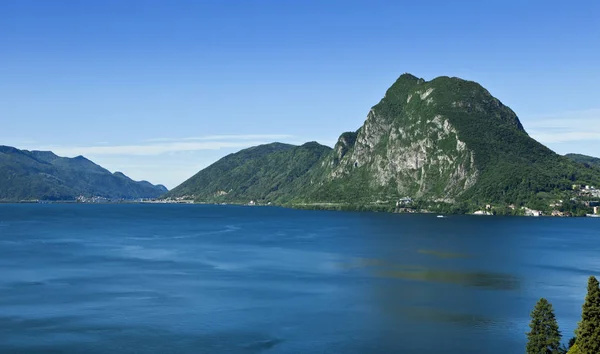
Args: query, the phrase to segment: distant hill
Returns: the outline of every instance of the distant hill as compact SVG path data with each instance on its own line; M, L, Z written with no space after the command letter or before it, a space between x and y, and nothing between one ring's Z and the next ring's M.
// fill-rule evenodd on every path
M572 153L570 154L566 154L565 156L570 159L576 162L581 163L590 167L595 167L600 168L600 158L585 155Z
M215 196L241 202L256 199L294 205L322 205L326 204L383 205L393 206L398 199L407 196L415 200L476 208L487 204L506 205L538 205L547 207L552 198L563 199L563 193L570 193L573 183L600 185L600 171L586 167L554 152L529 136L514 112L477 83L454 77L439 77L429 81L403 73L387 91L381 101L371 108L363 125L356 131L342 134L332 150L314 143L309 148L277 144L251 148L223 158L171 191L168 196L191 196L200 201L214 201Z
M310 170L317 167L316 163L332 150L328 147L313 142L298 146L279 143L275 143L253 147L226 156L195 175L165 195L165 197L178 197L187 196L206 202L248 202L252 200L267 200L275 202L281 202L305 189L308 182L304 179Z
M71 158L60 157L49 151L29 151L7 146L0 146L0 201L38 200L72 200L81 195L88 197L97 196L109 198L122 198L126 199L139 198L150 198L157 197L167 192L166 186L158 185L153 185L145 181L137 182L132 180L120 172L112 173L82 156Z

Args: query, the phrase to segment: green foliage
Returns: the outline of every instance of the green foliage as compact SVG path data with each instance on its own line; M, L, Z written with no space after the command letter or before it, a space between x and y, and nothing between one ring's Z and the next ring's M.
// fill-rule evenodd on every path
M557 209L562 212L567 212L574 216L584 216L587 214L592 212L592 209L579 202L571 200L567 200L569 201L562 202L564 203Z
M573 154L567 154L564 156L574 161L585 165L586 167L591 168L593 167L600 168L600 158L585 155L579 154L575 154L571 153Z
M474 151L477 168L481 172L476 185L465 193L461 198L492 202L515 203L526 201L539 192L551 192L570 189L576 181L600 182L600 173L584 168L568 159L557 154L528 136L514 112L503 104L477 83L454 78L440 77L430 82L431 87L435 87L436 112L449 119L459 132L459 138L466 143L467 147Z
M114 174L81 156L73 158L59 157L51 152L39 151L28 151L6 146L0 146L0 180L2 184L0 190L0 201L41 200L71 200L81 195L88 197L95 196L110 198L146 198L157 197L167 191L164 186L155 186L145 181L135 182L123 174L118 172Z
M598 280L595 277L591 276L588 281L587 294L582 309L582 318L576 331L577 336L576 343L580 354L596 354L600 353L600 288Z
M567 353L568 354L582 354L582 353L579 349L578 345L575 343L574 345L570 347Z
M545 298L541 298L537 303L534 309L531 313L530 332L527 333L528 340L526 348L526 354L543 354L558 353L560 346L560 342L561 336L552 306Z

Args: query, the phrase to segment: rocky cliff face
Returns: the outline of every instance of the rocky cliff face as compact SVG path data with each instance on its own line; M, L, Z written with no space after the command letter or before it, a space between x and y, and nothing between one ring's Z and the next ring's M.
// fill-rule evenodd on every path
M329 169L325 174L328 183L343 183L347 179L360 179L364 185L364 193L384 193L381 197L393 197L405 195L413 197L430 197L437 199L450 201L475 184L479 173L475 163L474 153L460 137L458 132L444 112L436 109L436 87L411 75L403 75L387 92L382 101L371 109L363 126L355 133L345 133L339 138L331 158L323 163L323 167Z
M430 195L444 199L451 199L476 183L478 173L474 159L474 154L458 136L458 132L447 119L438 114L427 117L423 115L407 106L407 113L402 122L386 116L375 108L371 110L363 127L359 130L355 144L350 149L341 138L336 150L340 152L339 162L333 164L329 177L332 181L352 175L359 168L366 169L371 177L367 182L373 188L395 185L395 194L419 197ZM417 100L425 100L426 95L417 95ZM429 97L429 104L434 101Z

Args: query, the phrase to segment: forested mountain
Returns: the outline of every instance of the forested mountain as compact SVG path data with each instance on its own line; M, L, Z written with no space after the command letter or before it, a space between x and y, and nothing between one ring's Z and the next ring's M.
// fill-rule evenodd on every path
M49 151L33 151L21 150L7 146L0 146L0 201L41 200L72 200L80 196L89 197L121 198L125 199L158 197L168 191L163 185L153 185L145 181L137 182L132 180L120 172L112 173L82 156L72 158L60 157Z
M235 202L255 200L278 202L285 202L292 196L303 192L307 187L307 174L326 154L330 152L331 148L313 142L298 146L286 144L275 143L249 148L223 158L199 172L179 186L170 191L165 197L176 197L189 196L205 202Z

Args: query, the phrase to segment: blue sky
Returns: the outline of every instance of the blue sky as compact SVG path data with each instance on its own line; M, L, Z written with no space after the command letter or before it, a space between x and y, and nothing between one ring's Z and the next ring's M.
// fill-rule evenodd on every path
M600 157L600 1L579 1L574 4L564 1L333 1L291 0L189 1L117 0L87 1L5 0L0 3L0 143L28 149L47 149L65 156L83 155L113 171L121 171L133 178L162 183L171 188L224 155L252 145L274 141L297 143L315 140L332 146L341 132L359 128L371 108L401 73L408 72L428 80L440 75L457 76L478 82L515 111L530 134L559 153L578 152Z

